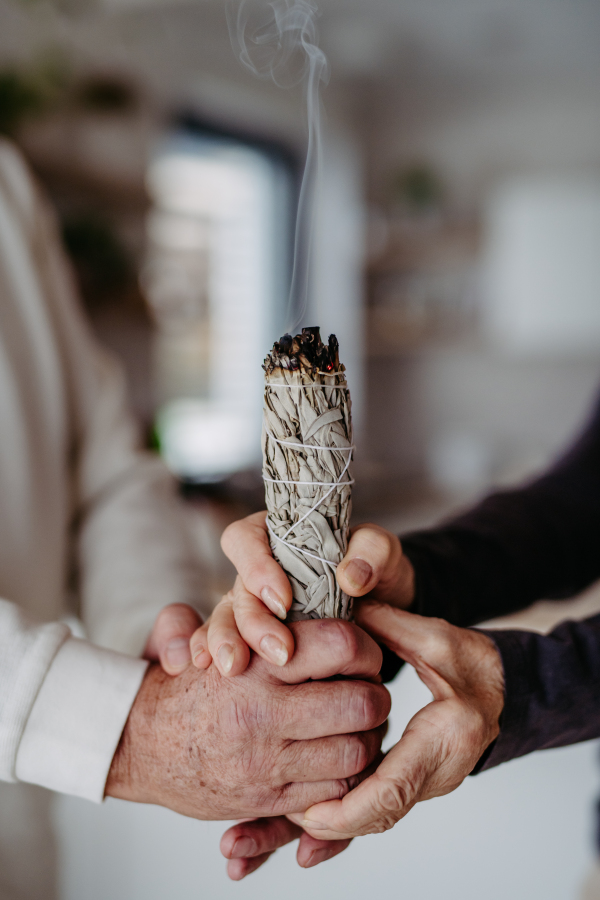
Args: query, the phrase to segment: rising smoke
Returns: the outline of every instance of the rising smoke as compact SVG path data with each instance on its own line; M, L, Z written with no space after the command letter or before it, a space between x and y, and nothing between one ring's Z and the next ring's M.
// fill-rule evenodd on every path
M308 125L308 146L297 211L294 246L294 256L289 301L287 330L293 333L304 317L307 310L310 280L314 223L314 199L319 183L322 155L319 83L328 83L328 61L319 47L316 21L319 14L316 3L311 0L230 0L227 10L229 30L232 44L242 63L257 77L271 79L280 87L292 87L302 82L305 84Z

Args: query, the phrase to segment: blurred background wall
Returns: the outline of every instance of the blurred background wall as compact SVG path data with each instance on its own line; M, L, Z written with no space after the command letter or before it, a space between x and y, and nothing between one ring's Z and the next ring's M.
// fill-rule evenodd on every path
M600 323L596 253L600 141L597 44L598 10L584 0L568 6L541 0L523 6L503 0L422 4L323 0L320 39L332 67L325 99L326 174L318 202L316 251L310 319L338 333L352 378L360 445L358 501L403 503L413 489L467 490L526 474L549 458L581 418L593 388ZM1 29L3 129L17 137L59 207L68 246L77 263L84 296L99 334L126 360L138 413L152 430L159 404L176 399L214 399L224 388L205 385L217 368L232 370L243 344L254 344L243 361L255 399L261 384L257 364L273 336L284 327L293 210L304 153L305 123L301 89L286 91L252 77L237 61L229 43L223 5L216 2L95 4L88 0L38 3L3 3ZM233 340L234 314L218 335L218 310L224 308L210 216L228 200L200 192L199 208L182 212L196 217L197 235L177 233L177 210L169 218L151 172L159 157L172 155L184 132L192 155L244 150L271 165L271 184L254 187L271 208L265 220L266 281L255 283L262 300L232 299L250 312ZM257 455L250 450L231 461L231 470L252 469ZM158 328L153 336L140 324L149 309ZM214 319L203 338L202 316ZM276 222L279 244L267 234ZM212 475L199 464L198 481Z
M352 389L357 429L355 512L398 530L432 522L497 485L516 483L543 468L582 424L600 377L600 7L589 0L417 0L320 0L321 44L331 63L331 80L324 94L325 174L317 201L311 308L305 322L338 334ZM232 517L262 506L258 438L262 357L284 326L293 219L307 135L302 93L255 79L239 65L230 47L223 0L0 0L0 130L20 145L54 203L92 325L103 342L119 355L128 372L131 400L149 443L159 448L183 483L201 550L215 568L215 596L231 575L218 550L218 532ZM361 840L338 860L307 874L293 868L289 851L242 886L228 886L216 847L221 826L188 822L161 811L110 803L100 810L66 798L56 802L64 898L155 898L181 893L218 897L274 894L361 897L374 887L416 898L575 897L592 852L592 804L596 787L595 744L521 760L466 784L459 793L418 809L388 836ZM425 694L408 671L394 683L394 735ZM567 610L555 605L519 621L544 627ZM589 611L599 601L593 591L576 610Z

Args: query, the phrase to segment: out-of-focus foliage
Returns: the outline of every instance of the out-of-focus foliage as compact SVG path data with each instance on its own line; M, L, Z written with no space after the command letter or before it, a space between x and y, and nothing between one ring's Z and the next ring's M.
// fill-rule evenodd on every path
M57 50L49 50L29 67L13 65L0 69L0 133L14 137L22 125L33 118L68 108L72 113L113 114L125 114L134 112L138 104L137 90L125 80L116 75L90 75L82 81L77 81L65 53Z
M122 293L130 287L135 277L134 266L127 250L116 231L109 222L94 212L83 212L65 219L62 227L63 241L75 268L82 295L88 307L98 306Z
M24 122L58 107L66 101L72 78L69 64L64 54L57 50L53 49L43 54L36 62L28 67L13 65L0 69L0 133L13 137Z
M0 133L11 136L15 133L24 120L44 110L44 99L38 87L30 78L14 69L0 71Z
M417 163L399 171L394 179L393 186L394 201L412 213L416 214L437 209L441 206L444 196L444 190L441 180L432 167L425 163Z

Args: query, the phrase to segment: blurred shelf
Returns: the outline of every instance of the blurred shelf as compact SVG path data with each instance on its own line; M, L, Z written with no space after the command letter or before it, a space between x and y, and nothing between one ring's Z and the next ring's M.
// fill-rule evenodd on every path
M74 165L69 161L52 160L35 155L29 155L29 161L35 173L53 195L58 194L65 197L84 197L99 207L106 207L116 212L143 215L149 210L150 202L143 182L136 183L128 179L120 179L97 171L84 165Z
M67 196L84 196L97 205L109 207L117 212L143 214L149 205L145 182L148 153L154 134L153 121L146 115L110 116L60 111L27 124L19 133L18 142L29 162L52 193Z
M376 258L371 259L366 272L367 303L366 312L367 336L367 352L369 357L396 356L424 347L459 343L476 340L478 331L478 301L475 274L481 240L479 223L474 220L447 221L431 217L427 219L391 218L388 222L385 246Z
M376 278L408 272L460 266L474 259L479 251L481 240L481 228L479 222L473 219L452 221L407 219L391 217L387 223L387 237L384 250L369 262L367 270L367 278Z

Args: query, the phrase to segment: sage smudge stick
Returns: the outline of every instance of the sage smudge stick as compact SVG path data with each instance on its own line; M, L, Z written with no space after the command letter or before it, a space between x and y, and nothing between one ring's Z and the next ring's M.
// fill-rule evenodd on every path
M343 366L339 361L338 340L331 334L327 346L322 342L318 328L304 328L299 336L284 335L264 360L265 386L262 448L268 530L273 553L290 578L294 598L288 620L312 618L352 618L352 600L340 589L335 577L335 569L346 553L351 511L351 479L349 469L353 450L350 396Z

